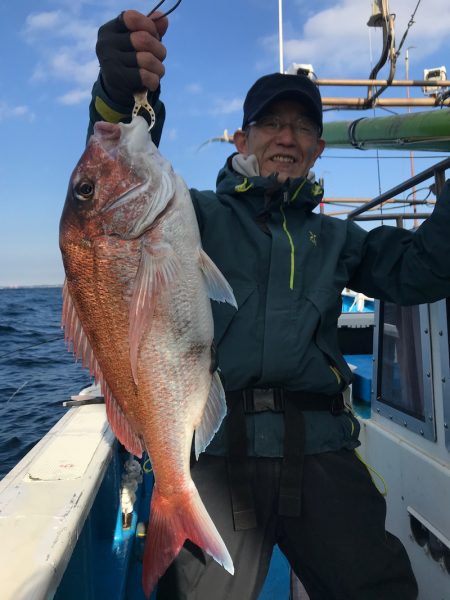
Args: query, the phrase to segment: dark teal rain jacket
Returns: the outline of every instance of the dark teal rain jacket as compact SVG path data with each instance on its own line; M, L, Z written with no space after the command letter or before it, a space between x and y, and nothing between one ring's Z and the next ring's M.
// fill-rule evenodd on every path
M351 381L351 373L339 349L337 335L337 320L341 312L341 293L345 286L370 296L406 305L431 302L450 295L450 187L447 183L432 215L415 233L394 227L382 226L368 232L354 223L313 212L323 196L321 187L301 177L279 185L273 177L245 177L232 170L230 158L218 175L216 192L191 190L204 248L232 286L238 305L238 311L225 304L212 302L219 365L226 390L273 387L333 394L343 390ZM307 411L305 415L305 452L309 454L358 446L359 423L350 413L337 416L317 411ZM246 417L250 455L282 456L283 415L265 412ZM206 451L215 455L227 452L223 425ZM91 102L91 125L96 116Z

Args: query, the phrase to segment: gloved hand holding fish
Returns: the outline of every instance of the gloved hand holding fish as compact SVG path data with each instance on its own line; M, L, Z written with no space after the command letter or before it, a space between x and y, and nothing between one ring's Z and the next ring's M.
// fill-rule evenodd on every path
M146 121L138 115L128 124L96 123L94 133L72 175L60 224L60 243L66 275L64 294L63 319L67 339L72 343L75 353L101 384L109 422L119 441L137 457L148 451L155 478L144 558L143 581L145 594L149 596L157 581L177 555L186 539L190 539L233 574L233 563L225 545L204 506L190 475L190 457L194 430L196 456L206 448L217 430L226 412L225 394L218 374L214 369L213 345L213 322L209 298L237 306L231 288L215 265L202 249L195 214L187 187L151 141Z

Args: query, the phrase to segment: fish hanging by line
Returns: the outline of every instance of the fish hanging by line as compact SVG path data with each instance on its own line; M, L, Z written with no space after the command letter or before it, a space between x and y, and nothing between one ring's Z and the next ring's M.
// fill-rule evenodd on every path
M143 587L147 597L188 538L207 552L229 572L234 573L233 563L225 545L202 502L190 474L190 454L194 430L196 457L209 444L226 413L225 394L218 374L212 367L213 320L209 298L237 306L231 288L215 265L202 249L196 218L188 188L151 142L146 121L138 115L128 124L96 123L93 134L71 177L60 224L60 244L66 276L63 305L63 322L66 338L100 384L105 398L108 419L117 438L130 452L139 457L146 450L150 457L155 479L143 566Z

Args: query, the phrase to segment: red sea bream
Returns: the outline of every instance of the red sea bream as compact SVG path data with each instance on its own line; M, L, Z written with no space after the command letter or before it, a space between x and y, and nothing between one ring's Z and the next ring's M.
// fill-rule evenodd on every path
M143 586L147 597L188 538L208 553L232 574L234 566L225 545L204 506L190 475L190 456L194 430L196 456L204 450L216 432L226 412L224 393L220 379L212 364L213 325L210 298L237 306L232 291L222 275L202 249L195 214L187 187L152 143L143 117L136 117L129 125L99 123L71 177L60 225L60 243L66 275L63 314L66 337L100 384L105 398L108 420L119 441L132 453L140 458L146 449L150 458L155 478L150 520L144 556Z

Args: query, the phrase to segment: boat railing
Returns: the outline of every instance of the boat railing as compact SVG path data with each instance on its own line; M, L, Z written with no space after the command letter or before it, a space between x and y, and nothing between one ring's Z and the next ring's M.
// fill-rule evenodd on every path
M410 215L405 213L389 213L363 214L372 209L379 207L386 201L396 197L404 192L433 177L434 178L433 191L437 197L441 191L445 182L445 173L446 169L450 168L450 158L445 159L415 175L405 181L349 212L347 218L354 220L363 221L386 219L392 219L396 220L398 226L403 226L403 220L407 218L424 219L428 217L431 213L419 213L415 212Z

